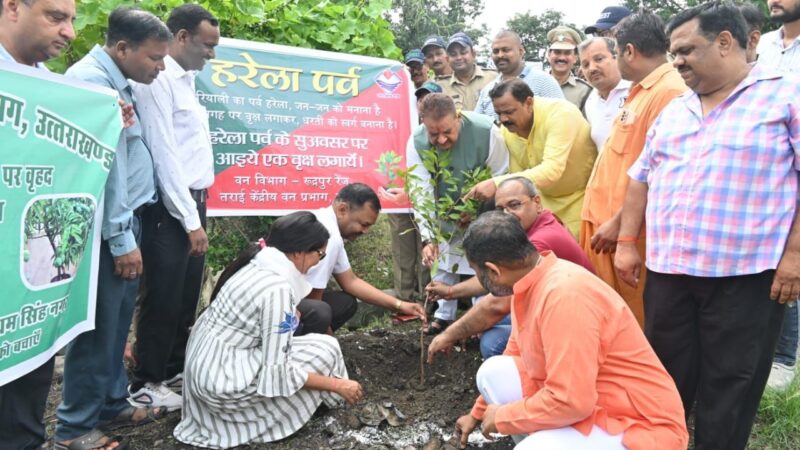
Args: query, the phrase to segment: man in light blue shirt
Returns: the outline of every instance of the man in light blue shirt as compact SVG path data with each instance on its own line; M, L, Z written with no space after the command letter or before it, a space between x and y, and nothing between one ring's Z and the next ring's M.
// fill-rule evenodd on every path
M139 118L135 116L135 123L124 131L117 146L115 159L110 171L105 191L100 262L97 280L96 330L79 335L67 348L62 401L57 410L58 423L55 438L57 444L65 446L76 440L84 441L92 438L101 422L113 425L137 424L152 419L165 411L132 407L127 401L127 377L122 358L131 321L142 268L140 246L141 214L144 208L156 200L155 182L152 157L143 140ZM128 79L147 84L151 83L165 67L163 62L172 35L162 21L150 13L128 8L117 8L109 16L105 47L97 46L67 71L66 75L115 89L126 103L136 104Z
M526 63L524 59L525 51L518 33L506 30L499 33L492 43L492 59L500 75L495 80L484 87L481 91L475 111L491 117L496 121L498 118L488 93L497 85L505 81L516 78L523 79L530 87L536 97L546 97L564 99L563 93L559 85L554 78Z

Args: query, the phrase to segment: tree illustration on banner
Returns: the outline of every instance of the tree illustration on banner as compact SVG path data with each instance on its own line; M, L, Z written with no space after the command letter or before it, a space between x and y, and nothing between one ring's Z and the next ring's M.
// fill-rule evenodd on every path
M95 212L95 205L93 200L87 197L75 197L73 198L53 198L38 200L31 204L25 216L24 237L24 256L26 277L31 284L36 285L46 284L67 279L74 275L85 248L90 226ZM49 280L43 279L39 273L46 268L40 263L45 260L49 260L56 273ZM38 239L46 239L48 246L36 245Z

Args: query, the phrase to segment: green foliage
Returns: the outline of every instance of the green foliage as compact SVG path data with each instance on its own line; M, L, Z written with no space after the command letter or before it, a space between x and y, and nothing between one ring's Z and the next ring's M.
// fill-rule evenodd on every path
M94 205L89 198L61 198L57 199L40 200L31 205L26 215L24 232L26 241L43 233L47 238L53 250L53 266L58 269L58 275L62 276L67 273L69 267L77 264L84 250L88 233L94 213Z
M491 178L491 170L487 167L481 167L462 173L464 183L459 189L459 179L449 168L451 164L451 153L447 151L440 151L433 147L420 152L423 166L431 174L430 186L433 186L433 197L426 190L426 185L414 172L416 164L405 171L400 171L400 175L404 180L405 189L411 200L414 210L432 234L431 243L435 245L445 244L449 247L463 235L464 224L475 218L480 206L479 201L464 198L471 188L480 182ZM439 268L435 262L430 269L433 276ZM455 273L457 267L447 268Z
M376 171L385 176L388 181L387 187L396 187L395 181L398 176L398 172L403 158L392 150L390 150L381 154L377 161L378 165Z
M405 52L411 49L420 47L427 36L434 35L442 36L445 40L451 35L457 32L462 31L466 33L475 41L486 34L488 30L486 26L482 25L477 28L470 26L484 10L484 0L395 0L390 13L386 13L386 18L391 21L391 28L396 38L395 42Z
M212 0L200 0L199 3L220 19L221 35L228 37L294 46L398 59L402 54L394 44L394 37L387 22L383 16L391 7L391 0ZM57 72L62 72L89 51L94 45L103 43L108 14L119 6L135 6L151 12L164 19L173 8L187 2L183 0L76 0L77 14L75 24L76 38L62 56L48 63L49 68Z
M223 269L238 256L240 252L252 242L256 242L259 238L267 236L274 217L243 217L217 218L208 218L208 223L206 228L209 239L209 247L206 257L207 264L215 272Z
M529 12L517 14L507 21L506 28L516 31L519 34L526 52L525 59L529 61L541 61L546 59L546 53L549 43L546 36L549 31L559 25L566 25L582 33L581 28L573 24L563 22L564 13L547 8L542 14L532 14Z

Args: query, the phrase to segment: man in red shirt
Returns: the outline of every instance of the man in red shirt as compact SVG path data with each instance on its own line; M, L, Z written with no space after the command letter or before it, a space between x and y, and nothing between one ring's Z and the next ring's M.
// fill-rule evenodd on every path
M513 436L518 443L515 449L582 450L678 450L687 448L688 437L681 400L675 384L648 343L626 303L610 286L578 265L559 259L550 251L538 252L528 240L518 221L495 211L482 216L469 227L462 244L469 263L484 287L496 296L511 295L512 332L504 354L485 360L475 377L480 395L471 411L456 421L455 433L464 449L472 431L482 422L482 434L500 433Z
M538 251L551 250L557 257L578 264L594 274L594 270L586 255L569 232L550 211L543 209L540 198L532 182L526 177L513 177L500 182L495 197L495 206L497 210L506 212L518 219L528 238ZM511 331L510 312L510 297L498 297L488 294L460 319L452 324L431 342L428 352L430 361L435 353L448 351L455 343L479 333L483 333L481 337L481 352L484 358L501 354L505 348ZM480 296L487 293L476 276L452 286L436 281L429 284L426 291L434 297L448 299Z

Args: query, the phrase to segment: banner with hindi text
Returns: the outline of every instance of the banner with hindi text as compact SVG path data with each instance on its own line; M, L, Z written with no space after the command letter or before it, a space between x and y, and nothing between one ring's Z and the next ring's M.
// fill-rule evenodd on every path
M90 85L39 69L0 61L0 219L0 278L3 288L3 300L0 304L0 386L34 370L80 333L94 328L97 267L100 243L101 199L122 127L122 121L115 91Z
M196 78L197 96L207 111L215 161L215 184L209 191L208 210L211 216L256 215L276 215L328 206L342 186L353 182L363 182L374 188L402 185L396 171L405 168L405 151L412 123L416 123L416 111L412 106L413 88L403 64L390 60L228 39L222 39L216 50L216 56ZM408 211L408 205L383 203L384 211Z

